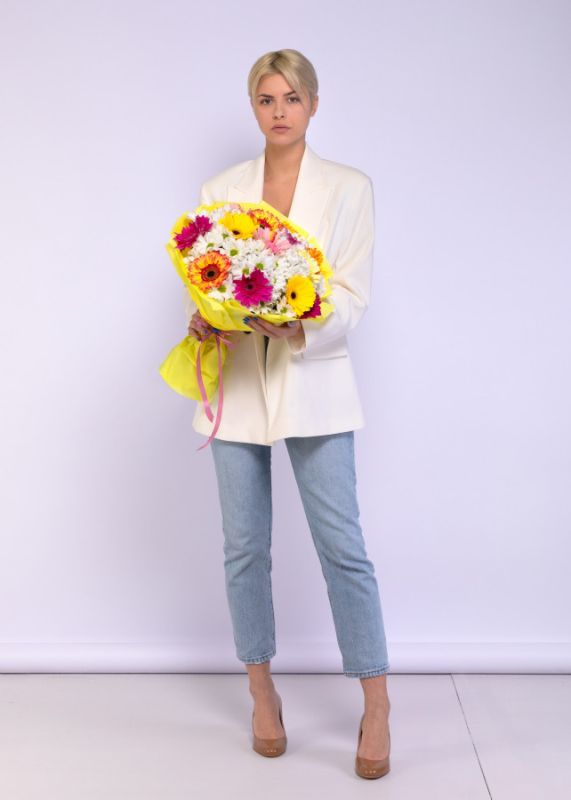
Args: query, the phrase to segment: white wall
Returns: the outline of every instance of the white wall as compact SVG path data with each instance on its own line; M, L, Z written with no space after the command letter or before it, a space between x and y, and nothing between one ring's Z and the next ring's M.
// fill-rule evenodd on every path
M320 156L359 167L375 180L378 233L373 303L350 341L368 425L356 433L358 485L364 534L379 578L392 671L570 670L569 568L571 517L570 378L570 5L565 2L352 2L350 15L326 2L263 7L258 4L158 2L4 2L0 38L2 65L1 187L2 199L2 488L0 560L0 668L6 670L244 670L236 659L224 589L220 519L211 455L190 425L196 404L173 393L159 377L158 366L185 333L180 284L163 246L175 217L196 203L200 182L232 163L257 155L265 145L247 101L246 80L251 63L266 50L295 46L313 61L320 79L320 107L306 138ZM274 591L278 651L273 670L342 670L326 591L283 441L274 445Z

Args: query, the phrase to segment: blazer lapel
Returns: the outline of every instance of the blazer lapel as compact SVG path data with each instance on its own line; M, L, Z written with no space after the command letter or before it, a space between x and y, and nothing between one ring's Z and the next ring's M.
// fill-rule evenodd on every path
M317 237L327 205L330 189L324 177L320 157L306 143L301 162L290 211L289 219L300 226L308 233ZM257 202L263 200L263 193L265 154L265 149L254 159L250 161L237 181L228 188L228 200L239 202Z
M309 146L306 141L290 210L289 219L317 239L320 245L318 234L324 219L331 187L326 182L321 165L321 159ZM236 202L257 202L263 200L264 171L265 167L265 149L257 157L249 161L237 181L228 187L228 200ZM273 352L273 339L269 338L267 358L265 350L265 343L262 336L255 336L257 363L261 375L267 408L268 402L266 380L266 361L269 361Z

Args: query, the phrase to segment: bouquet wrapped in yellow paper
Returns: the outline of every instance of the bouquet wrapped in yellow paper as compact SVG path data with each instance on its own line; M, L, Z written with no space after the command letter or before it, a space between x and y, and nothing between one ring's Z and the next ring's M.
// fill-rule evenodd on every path
M314 237L265 201L254 203L224 201L198 207L194 212L184 214L175 222L166 248L177 271L202 317L216 329L212 336L202 341L188 335L172 349L160 368L160 374L169 386L186 397L202 401L209 419L213 419L209 402L219 388L218 416L208 444L218 428L222 411L222 375L228 349L234 344L224 335L224 331L251 331L243 320L244 316L257 317L275 324L306 318L324 320L333 310L332 304L323 300L331 294L330 280L332 270L324 252Z

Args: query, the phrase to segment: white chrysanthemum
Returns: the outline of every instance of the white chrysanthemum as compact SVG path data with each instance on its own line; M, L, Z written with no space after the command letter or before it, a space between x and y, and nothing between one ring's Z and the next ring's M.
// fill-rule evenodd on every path
M233 294L233 283L227 279L224 283L225 291L223 291L219 288L214 288L209 291L208 295L215 300L220 301L224 301L232 298Z
M245 253L249 252L249 244L247 240L235 238L232 235L222 239L222 246L225 252L229 254L232 250L236 252L236 257L240 258L244 256Z
M209 296L220 302L233 297L235 282L256 269L261 269L272 287L272 296L270 301L251 307L252 313L262 313L272 311L286 315L293 320L297 316L287 301L285 293L288 280L294 276L304 276L310 279L318 293L325 291L325 280L318 274L312 274L310 261L300 252L313 244L302 237L296 236L298 243L287 250L277 254L266 248L264 239L260 238L248 239L234 238L225 227L219 224L219 220L228 213L240 213L233 203L229 202L210 212L201 212L208 216L213 225L211 230L199 236L183 261L187 264L194 259L205 254L211 250L215 250L229 257L231 261L230 270L222 287L210 290Z

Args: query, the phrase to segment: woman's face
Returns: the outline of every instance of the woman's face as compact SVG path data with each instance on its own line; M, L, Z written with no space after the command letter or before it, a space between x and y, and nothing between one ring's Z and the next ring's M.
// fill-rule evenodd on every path
M313 106L310 108L309 97L305 92L301 95L294 91L281 74L265 75L259 82L255 96L250 100L260 128L267 140L273 144L291 144L304 136L310 120L317 110L318 98L314 99ZM276 125L284 126L284 130L275 129Z

